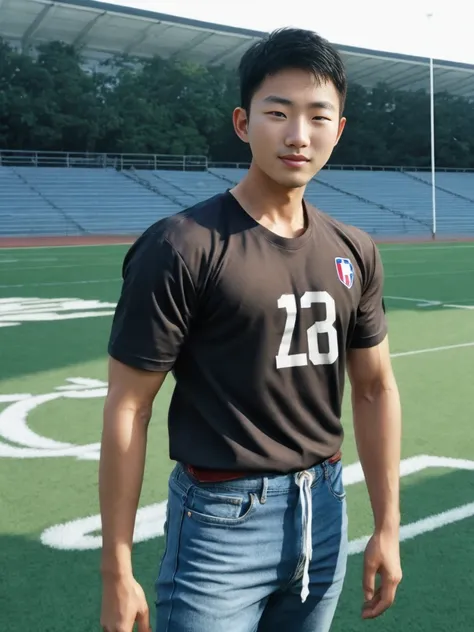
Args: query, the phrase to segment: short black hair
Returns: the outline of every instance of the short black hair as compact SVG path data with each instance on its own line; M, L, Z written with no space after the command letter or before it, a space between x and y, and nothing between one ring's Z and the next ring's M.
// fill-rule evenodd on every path
M332 81L340 97L340 112L342 117L347 91L347 78L343 61L339 53L327 40L310 30L291 28L281 28L272 32L251 46L242 56L239 67L241 107L249 113L251 100L256 92L267 76L273 75L285 69L299 69L311 72L322 81Z

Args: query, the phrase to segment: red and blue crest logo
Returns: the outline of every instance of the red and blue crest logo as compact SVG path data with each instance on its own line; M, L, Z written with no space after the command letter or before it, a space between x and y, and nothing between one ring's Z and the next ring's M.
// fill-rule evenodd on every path
M340 281L348 288L352 288L354 280L354 268L349 258L336 257L335 262L337 274Z

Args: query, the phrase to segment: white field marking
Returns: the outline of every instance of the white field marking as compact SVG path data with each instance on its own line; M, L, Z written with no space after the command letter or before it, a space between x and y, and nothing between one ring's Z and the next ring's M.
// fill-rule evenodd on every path
M60 550L87 550L100 549L102 545L102 536L93 534L101 531L101 516L99 514L57 525L45 530L41 535L41 541L43 545ZM137 512L133 539L134 543L146 541L164 535L164 525L166 517L167 501L139 508Z
M402 460L400 466L400 477L404 477L421 471L428 468L451 468L470 471L474 471L474 460L459 459L447 457L439 457L427 455L417 455L419 456L410 457ZM345 486L356 484L364 481L364 476L361 464L359 462L344 467L343 472L343 482Z
M102 545L101 526L101 516L97 514L53 526L43 531L40 539L43 545L60 550L83 550L100 549ZM403 526L400 532L401 541L413 538L443 526L469 517L474 515L474 502ZM164 535L164 525L166 516L167 500L143 507L138 509L133 541L140 542ZM404 477L431 467L460 469L474 471L474 461L431 456L427 455L419 455L402 460L400 466L400 476ZM364 477L360 463L356 463L343 467L343 480L345 487L362 482ZM364 550L370 536L365 536L349 542L349 554L356 554Z
M0 394L0 403L10 403L19 401L33 397L31 394Z
M379 244L380 250L383 252L393 252L404 251L411 250L409 251L419 250L427 252L434 250L439 250L470 249L474 248L474 244L449 245L445 245L433 246L429 244L425 246L415 246L408 243L408 244L402 246L394 247L388 247L384 244Z
M399 536L400 542L412 539L425 533L431 532L442 527L455 523L467 518L474 516L474 502L472 502L455 508L417 521L400 527L400 532ZM349 555L358 554L364 552L371 536L366 536L353 540L349 544Z
M51 393L36 395L17 394L4 396L0 395L0 400L10 404L0 412L0 458L15 458L19 459L34 458L47 458L74 457L80 460L98 460L100 452L100 443L80 445L57 441L37 434L28 425L28 418L30 413L38 407L47 403L61 398L78 400L94 398L104 398L107 393L107 383L100 380L79 377L77 378L68 378L65 385L57 388Z
M4 247L0 247L0 251L12 251L10 250L19 251L33 250L52 249L58 249L81 248L111 247L126 246L130 246L132 242L123 242L119 243L91 244L82 244L61 245L39 246L22 246Z
M82 318L87 318L113 315L116 307L116 303L101 302L97 300L89 300L74 298L65 298L51 299L12 297L14 298L0 298L0 326L11 326L29 322L58 321Z
M101 267L108 266L112 266L117 267L116 262L108 261L103 261L98 264L97 262L93 263L62 264L56 265L29 266L19 266L14 268L14 272L19 272L29 270L58 270L74 268L82 268L93 267L97 268L99 264Z
M22 246L0 247L0 251L25 251L30 250L55 249L83 248L114 247L130 246L133 242L129 241L127 242L95 244L82 244L38 246ZM393 252L411 250L423 250L427 251L436 250L474 248L474 244L469 244L437 246L428 245L420 247L408 243L400 247L389 247L385 244L380 244L382 252Z
M0 289L20 288L29 287L61 286L65 285L92 284L110 282L117 282L123 280L120 278L115 278L113 279L100 279L86 280L72 281L50 282L43 282L28 284L12 284L0 285Z
M443 304L443 307L448 308L465 309L470 310L474 310L474 305L468 305L450 304L447 303Z
M474 303L474 297L470 297L472 298L464 299L457 299L456 303L463 304L473 305Z
M417 303L417 306L421 307L430 306L437 306L442 305L442 301L436 301L424 299L418 299L409 297L391 296L385 296L384 298L392 300L411 302Z
M409 297L391 296L385 296L386 299L402 301L413 302L417 303L417 307L423 308L427 307L436 306L441 306L450 308L463 309L471 310L474 309L474 305L466 305L446 303L442 301L436 301L425 299L417 299ZM464 299L457 302L459 303L465 303L474 302L474 299Z
M59 261L57 257L30 258L28 258L30 257L26 258L16 259L4 259L0 258L0 263L28 263L39 262L43 263L48 262L54 262Z
M435 276L440 276L459 275L470 274L474 272L474 269L462 269L464 270L444 271L416 272L412 273L392 274L387 274L385 278L399 278L412 277Z
M417 355L421 354L434 352L454 349L474 346L474 342L466 342L468 343L463 343L430 348L408 351L404 352L392 353L391 356L393 358L407 356Z

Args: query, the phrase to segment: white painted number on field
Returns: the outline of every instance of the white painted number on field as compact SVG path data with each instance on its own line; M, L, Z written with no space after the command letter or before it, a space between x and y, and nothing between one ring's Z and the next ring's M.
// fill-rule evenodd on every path
M26 322L57 321L84 318L88 318L113 315L116 305L115 303L102 302L98 300L86 300L78 298L61 298L57 299L25 298L17 297L13 298L0 298L0 327L16 326Z

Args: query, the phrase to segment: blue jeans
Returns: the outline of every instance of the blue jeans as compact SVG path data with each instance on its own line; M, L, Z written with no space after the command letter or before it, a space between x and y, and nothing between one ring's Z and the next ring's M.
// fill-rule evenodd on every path
M203 484L194 479L181 464L177 464L169 479L168 515L165 529L166 543L157 581L157 611L156 632L329 632L345 577L348 547L346 502L342 479L342 463L333 463L325 462L303 473L243 478L235 481Z

